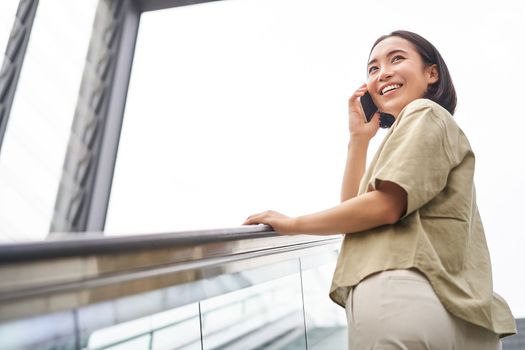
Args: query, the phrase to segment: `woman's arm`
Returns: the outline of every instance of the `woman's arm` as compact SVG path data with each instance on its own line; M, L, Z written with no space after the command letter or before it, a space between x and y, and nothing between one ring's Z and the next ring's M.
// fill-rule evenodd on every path
M372 191L348 200L335 207L316 213L294 218L294 222L292 231L301 234L316 234L326 235L358 232L384 225L396 223L399 219L405 213L407 205L407 195L405 191L395 183L385 181L378 184L377 190Z
M259 224L268 224L277 232L285 235L304 234L319 235L348 234L358 232L388 224L394 224L405 213L407 206L407 193L399 186L393 182L384 181L377 184L376 190L364 194L345 201L337 206L320 212L292 218L271 210L249 216L242 225Z
M366 163L366 159L369 140L363 139L351 138L348 147L347 159L343 179L341 193L341 203L356 196L358 192L360 181L365 171Z

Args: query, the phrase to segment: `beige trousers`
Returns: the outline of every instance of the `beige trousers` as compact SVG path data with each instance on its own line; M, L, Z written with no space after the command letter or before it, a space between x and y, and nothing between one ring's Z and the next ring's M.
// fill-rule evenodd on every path
M443 350L501 350L501 343L498 335L488 330L465 321L447 312L437 297L425 276L416 270L391 270L375 274L365 279L350 291L346 308L349 333L349 350L396 349L418 350L422 349Z

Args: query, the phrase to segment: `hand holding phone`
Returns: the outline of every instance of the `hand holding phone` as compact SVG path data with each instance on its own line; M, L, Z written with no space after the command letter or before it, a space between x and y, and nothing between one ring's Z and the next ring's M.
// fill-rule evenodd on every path
M370 122L373 116L378 110L377 106L375 105L369 92L367 91L364 95L360 97L361 106L362 106L365 117L367 122ZM382 128L389 128L395 122L395 118L389 113L380 112L380 122L379 126Z

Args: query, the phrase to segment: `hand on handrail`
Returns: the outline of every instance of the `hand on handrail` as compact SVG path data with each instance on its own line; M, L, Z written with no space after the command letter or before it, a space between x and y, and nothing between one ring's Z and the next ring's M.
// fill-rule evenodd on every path
M293 218L272 210L268 210L261 213L250 215L245 221L242 225L265 224L270 225L274 231L282 235L291 235L298 234L298 232L295 232L295 226L296 218Z

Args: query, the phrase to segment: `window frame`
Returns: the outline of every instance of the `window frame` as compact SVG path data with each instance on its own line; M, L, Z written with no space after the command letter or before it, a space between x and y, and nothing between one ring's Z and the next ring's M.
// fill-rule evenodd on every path
M140 20L142 13L220 0L100 0L95 17L95 22L81 85L78 101L58 192L50 232L88 232L104 230L124 113Z

